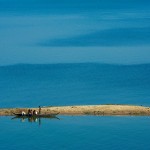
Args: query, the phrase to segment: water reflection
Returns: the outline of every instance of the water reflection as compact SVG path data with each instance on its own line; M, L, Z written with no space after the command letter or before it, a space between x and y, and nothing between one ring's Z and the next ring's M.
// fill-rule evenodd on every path
M41 120L44 119L55 119L59 120L61 119L55 116L46 117L42 117L30 116L31 117L27 116L16 116L10 119L13 120L20 120L22 123L28 121L30 123L38 123L40 127L41 123Z

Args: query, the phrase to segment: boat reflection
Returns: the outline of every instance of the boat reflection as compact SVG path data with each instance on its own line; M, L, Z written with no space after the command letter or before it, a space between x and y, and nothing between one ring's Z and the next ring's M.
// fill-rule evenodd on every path
M22 122L28 121L30 123L39 123L37 124L41 125L41 120L44 119L54 119L61 120L57 117L55 116L51 116L47 117L49 116L44 117L40 117L32 116L28 117L30 116L16 116L10 119L13 120L20 120Z

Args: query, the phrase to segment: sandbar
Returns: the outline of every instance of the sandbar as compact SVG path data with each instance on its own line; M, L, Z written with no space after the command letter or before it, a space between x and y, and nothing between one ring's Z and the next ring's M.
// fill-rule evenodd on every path
M76 106L50 106L40 107L42 108L41 111L42 114L48 114L59 113L59 115L96 115L107 116L111 115L115 116L119 115L121 116L125 115L140 116L150 116L150 107L139 106L131 105L78 105ZM28 109L37 110L38 112L38 108L0 108L0 116L11 116L15 114L13 113L20 113L23 111L25 111L27 114Z

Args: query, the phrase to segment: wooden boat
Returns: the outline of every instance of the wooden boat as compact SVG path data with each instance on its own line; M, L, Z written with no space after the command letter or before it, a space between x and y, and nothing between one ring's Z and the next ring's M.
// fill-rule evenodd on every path
M28 117L35 118L50 118L57 117L55 116L59 114L60 113L46 114L41 114L33 115L27 114L23 115L20 113L13 113L15 116L19 118L19 117L22 118L30 118Z

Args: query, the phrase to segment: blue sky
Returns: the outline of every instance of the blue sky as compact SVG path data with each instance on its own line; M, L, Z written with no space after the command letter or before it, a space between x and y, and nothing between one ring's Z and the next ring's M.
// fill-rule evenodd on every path
M1 34L0 43L0 65L6 65L20 63L56 63L89 62L112 63L126 64L141 63L150 63L150 2L147 0L73 0L0 0L0 36Z

